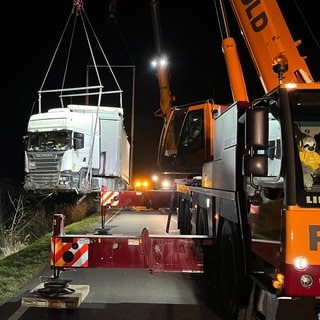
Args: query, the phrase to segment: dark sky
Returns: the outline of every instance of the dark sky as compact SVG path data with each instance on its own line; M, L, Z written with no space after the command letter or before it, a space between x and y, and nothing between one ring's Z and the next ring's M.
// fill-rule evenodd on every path
M38 91L44 78L72 8L73 0L57 0L55 1L34 1L10 2L4 14L6 23L2 28L2 108L0 140L2 146L0 168L0 177L9 177L19 183L23 180L23 161L22 138L26 131L29 115L37 110ZM154 118L153 113L159 108L159 93L155 70L151 69L150 62L155 53L150 6L150 0L117 0L116 15L112 20L108 16L109 0L83 0L85 11L111 65L120 65L135 66L135 101L134 170L139 171L156 169L156 155L162 123L162 118ZM200 101L212 98L218 103L227 103L232 101L221 48L221 41L218 26L216 21L213 0L188 1L168 0L160 0L164 49L170 60L170 87L178 105ZM312 37L297 14L295 6L290 2L290 7L286 7L285 14L295 40L303 39L302 54L308 56L308 63L312 69L315 80L320 80L319 48L315 42L319 42L319 18L313 19L315 9L307 2L295 0L314 34ZM254 98L263 92L237 28L234 31L245 72L249 94ZM132 68L114 70L116 76L119 71L119 85L124 91L124 107L127 132L131 134L132 78ZM79 78L85 71L88 60L88 52L79 47L70 59L75 64L70 70ZM287 0L279 0L280 6L287 6ZM56 68L49 72L57 77Z

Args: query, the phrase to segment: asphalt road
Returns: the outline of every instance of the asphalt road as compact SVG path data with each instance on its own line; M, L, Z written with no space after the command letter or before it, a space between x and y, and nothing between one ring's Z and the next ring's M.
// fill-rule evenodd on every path
M205 303L203 295L197 285L197 280L186 274L161 273L157 274L150 274L147 270L123 269L79 269L75 272L69 271L63 273L61 277L72 280L71 284L89 284L90 290L87 296L77 309L72 310L39 308L40 307L25 308L21 307L20 297L23 292L34 288L40 283L36 281L26 287L8 303L0 309L1 319L24 319L88 319L97 317L97 319L120 319L136 320L152 319L156 320L169 319L177 320L188 319L208 319L217 320L221 319ZM41 275L50 274L50 270L45 270Z

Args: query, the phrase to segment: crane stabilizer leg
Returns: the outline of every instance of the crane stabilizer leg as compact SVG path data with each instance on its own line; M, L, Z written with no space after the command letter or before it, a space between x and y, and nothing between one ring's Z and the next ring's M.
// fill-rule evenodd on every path
M68 286L69 284L72 280L53 278L49 278L47 277L44 282L44 286L41 288L34 290L33 291L34 294L40 297L54 298L66 295L73 294L76 290Z

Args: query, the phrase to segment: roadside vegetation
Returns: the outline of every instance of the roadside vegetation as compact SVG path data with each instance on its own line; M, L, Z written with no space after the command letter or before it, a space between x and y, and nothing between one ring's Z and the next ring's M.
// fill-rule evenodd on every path
M67 197L44 197L40 198L26 194L23 190L11 185L0 183L0 298L0 306L23 288L26 284L46 267L50 266L50 243L52 232L53 214L63 214L65 217L65 233L85 233L90 232L99 225L100 215L95 199L89 196L81 201L74 201Z

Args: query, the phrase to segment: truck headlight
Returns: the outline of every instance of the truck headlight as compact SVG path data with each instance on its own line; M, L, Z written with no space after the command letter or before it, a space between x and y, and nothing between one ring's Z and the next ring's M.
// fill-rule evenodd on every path
M306 257L302 256L299 256L294 259L294 268L299 271L304 270L308 267L309 263L308 264L308 259Z
M70 183L70 177L68 176L60 176L59 179L59 184L62 185L66 185Z

